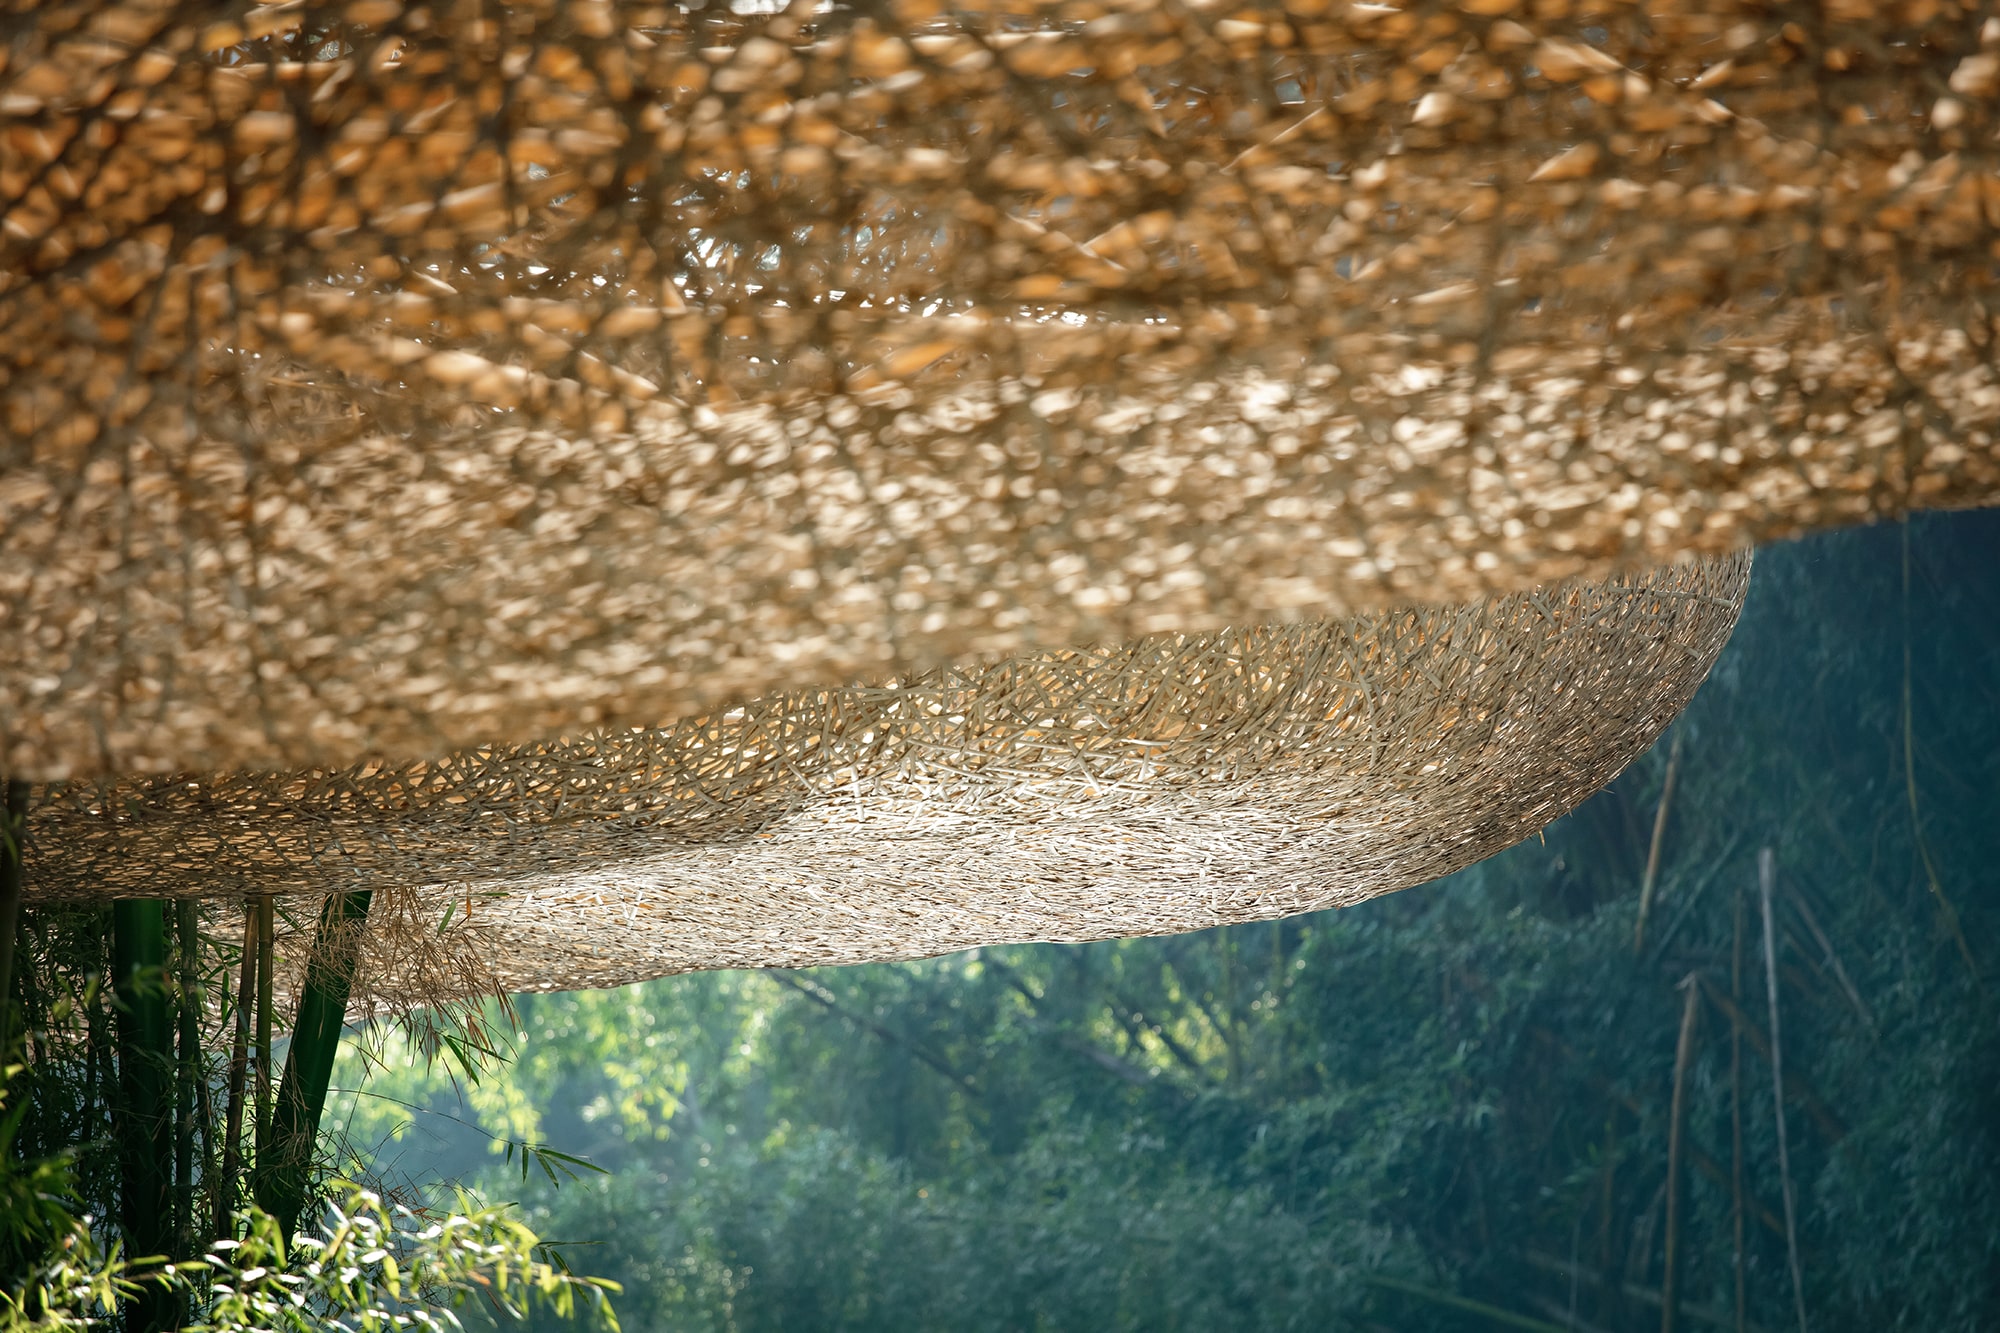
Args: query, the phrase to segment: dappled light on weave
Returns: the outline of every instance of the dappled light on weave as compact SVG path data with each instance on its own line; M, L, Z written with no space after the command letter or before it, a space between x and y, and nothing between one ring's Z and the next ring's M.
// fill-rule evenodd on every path
M604 986L698 968L809 965L920 956L987 943L1163 933L1344 905L1435 878L1513 844L1577 805L1650 745L1705 678L1736 620L1748 584L1749 556L1737 554L1601 585L1575 583L1484 603L1044 653L864 686L784 694L662 729L595 733L552 743L332 771L72 782L39 794L27 891L33 896L315 894L358 889L405 890L400 917L370 922L373 992L392 1005L461 992L478 975L512 990Z
M751 13L639 3L173 5L162 0L24 0L0 23L0 633L0 766L27 775L324 765L703 715L755 696L1032 650L1474 597L1922 506L1992 502L2000 485L1993 341L2000 21L1952 0L1775 9L1731 0L1196 3L876 0Z

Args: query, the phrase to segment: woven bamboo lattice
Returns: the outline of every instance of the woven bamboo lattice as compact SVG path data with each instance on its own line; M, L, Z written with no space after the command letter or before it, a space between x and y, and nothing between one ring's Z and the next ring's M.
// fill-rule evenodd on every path
M1747 583L1749 556L1740 554L1605 585L1575 584L1483 604L1041 654L875 686L783 695L668 728L325 773L79 782L41 791L33 813L29 892L38 897L415 889L417 905L380 941L372 985L392 1002L446 989L483 967L509 990L608 985L695 968L819 964L926 955L983 943L1160 933L1349 904L1442 875L1514 843L1593 793L1654 740L1703 680L1733 626ZM473 963L442 983L395 951L437 936L450 905L450 954Z
M592 0L172 4L171 0L15 0L0 27L0 769L27 776L326 766L708 715L758 696L1026 652L1517 591L1919 506L1991 503L2000 492L1994 340L2000 17L1958 0L1771 6L1746 0L963 0L812 0L775 13Z

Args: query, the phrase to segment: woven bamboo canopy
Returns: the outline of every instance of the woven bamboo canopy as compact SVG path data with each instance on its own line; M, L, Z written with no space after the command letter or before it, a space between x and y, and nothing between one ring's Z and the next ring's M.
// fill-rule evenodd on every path
M0 33L0 770L36 779L34 894L397 891L415 939L454 908L453 944L514 987L605 983L689 967L906 956L983 941L1169 930L1351 901L1465 865L1575 804L1648 744L1708 670L1741 601L1750 541L2000 495L2000 383L1994 354L2000 20L1954 0L1832 0L1808 16L1735 0L1052 0L803 0L788 7L600 0L180 6L168 0L24 0ZM422 985L383 962L377 992Z
M1343 905L1434 878L1510 845L1576 805L1651 743L1705 677L1741 609L1750 562L1740 554L1605 585L1574 584L1461 609L1417 610L1245 632L1157 636L1120 647L1046 653L882 684L784 695L666 728L328 772L81 781L46 790L35 812L34 893L49 896L415 890L376 939L370 987L391 1002L451 989L481 971L510 990L609 985L701 967L803 965L926 955L982 943L1162 933ZM411 952L450 919L445 946Z
M0 31L0 769L29 777L324 767L711 715L752 698L1017 654L1516 592L1923 505L1990 503L2000 491L1994 337L2000 20L1957 0L1830 0L1807 15L1738 0L1187 0L804 0L779 12L602 0L178 6L169 0L22 0Z

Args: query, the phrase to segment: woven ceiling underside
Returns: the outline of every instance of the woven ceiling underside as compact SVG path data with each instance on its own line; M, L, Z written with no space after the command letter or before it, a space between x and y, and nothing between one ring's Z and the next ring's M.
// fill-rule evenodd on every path
M373 993L394 1002L438 997L479 976L510 990L606 986L697 968L812 965L922 956L985 943L1165 933L1349 904L1441 876L1510 845L1577 805L1650 745L1704 679L1734 624L1748 583L1749 556L1736 554L1603 585L1574 584L1463 608L1415 610L1243 632L1148 638L1120 648L1049 652L872 687L784 695L669 728L462 754L443 761L301 774L76 782L38 792L26 890L33 897L306 895L364 888L400 892L395 913L371 926Z
M755 697L1032 651L1515 591L1872 516L2000 499L2000 395L1994 357L2000 18L1954 0L1774 7L1730 0L1197 3L877 0L748 13L626 2L183 5L168 0L21 0L0 22L0 768L25 776L329 766L706 715Z

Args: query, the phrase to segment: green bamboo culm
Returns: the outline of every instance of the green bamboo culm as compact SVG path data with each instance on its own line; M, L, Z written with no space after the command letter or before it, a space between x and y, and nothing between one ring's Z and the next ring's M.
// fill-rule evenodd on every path
M289 1246L308 1194L319 1125L344 1023L346 1007L360 958L361 928L370 907L370 891L333 895L326 902L306 964L295 1023L266 1141L259 1145L254 1194L258 1205L278 1220L284 1239Z
M173 1250L171 1188L174 1061L172 1008L168 984L165 903L160 900L123 899L112 904L112 963L120 1088L114 1123L121 1169L121 1212L126 1253L136 1258L166 1256ZM178 1326L175 1294L161 1284L145 1284L126 1302L126 1333L153 1333Z
M29 784L16 778L4 782L4 807L0 807L0 1064L11 1058L14 1020L11 998L12 967L19 921Z
M176 1010L178 1029L178 1058L176 1072L174 1138L175 1205L173 1257L178 1261L190 1258L195 1246L194 1223L196 1142L198 1091L203 1081L200 1018L203 990L198 976L200 944L198 910L193 900L181 899L175 905Z
M256 924L255 987L255 1141L260 1147L268 1140L271 1122L271 1073L274 973L275 908L273 895L259 894L254 905Z

